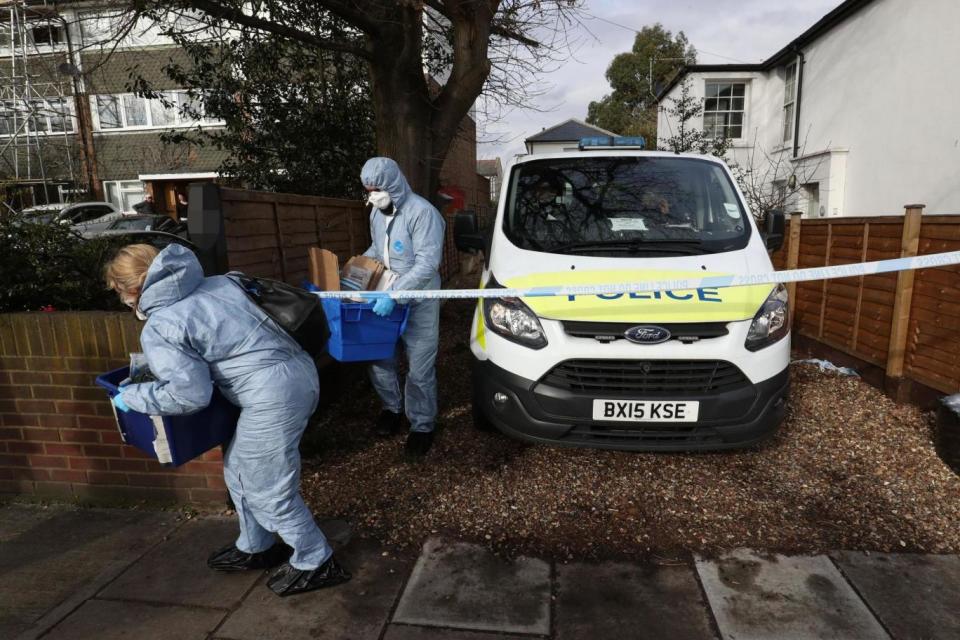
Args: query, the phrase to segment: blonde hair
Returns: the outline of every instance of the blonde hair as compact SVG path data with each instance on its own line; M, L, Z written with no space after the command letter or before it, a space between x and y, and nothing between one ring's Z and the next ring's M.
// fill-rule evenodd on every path
M151 264L159 252L155 247L147 244L132 244L121 248L110 262L104 268L104 278L108 289L112 289L122 294L133 294L138 293L142 287Z

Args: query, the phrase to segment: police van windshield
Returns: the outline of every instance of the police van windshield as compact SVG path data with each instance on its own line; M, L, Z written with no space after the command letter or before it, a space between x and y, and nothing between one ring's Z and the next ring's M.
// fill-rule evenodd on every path
M537 160L517 165L512 173L503 230L511 242L524 249L552 253L606 256L638 256L655 257L725 252L744 248L749 240L750 229L744 209L726 172L713 162L691 158L621 156L595 157L584 155L573 158Z

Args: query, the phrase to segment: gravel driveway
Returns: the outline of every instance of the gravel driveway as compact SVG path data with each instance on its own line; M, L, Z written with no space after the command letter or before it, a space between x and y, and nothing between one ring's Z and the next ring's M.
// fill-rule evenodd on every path
M305 440L304 491L310 506L321 516L347 517L361 533L401 547L417 546L434 533L485 543L504 553L538 553L560 558L605 558L694 551L711 553L740 546L788 552L815 552L832 549L960 552L960 479L937 458L932 441L930 417L913 406L898 405L858 379L828 375L809 365L794 365L792 398L787 421L777 436L762 447L738 452L699 454L643 454L533 446L472 428L467 337L473 303L459 302L445 304L439 368L441 411L439 439L424 464L404 462L402 436L380 442L366 435L380 405L363 378L322 413Z

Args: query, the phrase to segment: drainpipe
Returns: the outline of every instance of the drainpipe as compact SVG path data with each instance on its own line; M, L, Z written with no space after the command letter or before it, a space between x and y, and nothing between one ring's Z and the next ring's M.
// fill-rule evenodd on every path
M799 140L801 105L803 86L803 80L805 60L803 52L797 47L794 48L798 58L798 67L796 83L795 112L793 154L793 158L797 158L799 154Z

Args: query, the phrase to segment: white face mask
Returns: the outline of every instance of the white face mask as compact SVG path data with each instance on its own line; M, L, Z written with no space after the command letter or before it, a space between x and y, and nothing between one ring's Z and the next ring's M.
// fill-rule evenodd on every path
M368 202L373 206L383 211L391 207L392 200L389 194L385 191L377 190L368 193Z

